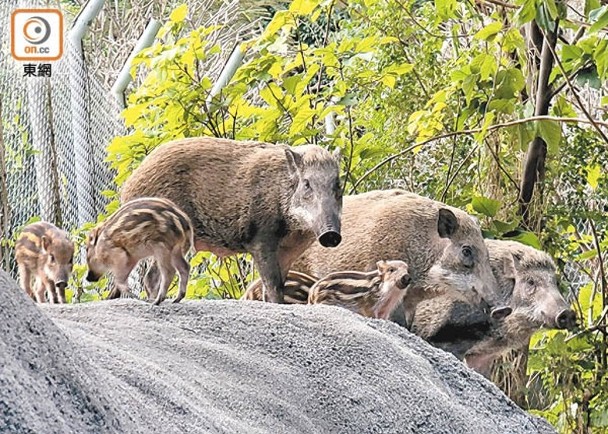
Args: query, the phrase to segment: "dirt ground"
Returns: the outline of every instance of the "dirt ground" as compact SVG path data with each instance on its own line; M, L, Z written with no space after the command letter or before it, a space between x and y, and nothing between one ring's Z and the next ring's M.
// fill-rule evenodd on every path
M452 356L434 348L395 324L378 320L367 320L342 309L322 306L284 306L242 301L189 301L176 305L166 302L158 308L137 300L117 300L77 305L35 306L5 273L0 271L0 402L0 432L23 433L355 433L510 433L554 433L548 423L519 409L493 385L464 366Z

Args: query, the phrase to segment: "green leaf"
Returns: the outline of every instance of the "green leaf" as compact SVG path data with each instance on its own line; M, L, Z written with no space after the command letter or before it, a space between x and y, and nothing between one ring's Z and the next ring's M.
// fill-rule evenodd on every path
M500 201L494 199L478 196L477 196L472 199L471 204L474 210L479 213L489 217L494 217L501 205Z
M509 240L515 240L520 242L524 244L535 248L541 250L541 244L539 239L534 233L525 231L518 234L512 237L508 237Z
M525 0L521 6L516 13L516 18L517 26L519 27L531 21L535 18L536 14L536 7L535 0Z
M587 181L593 190L596 190L598 186L598 182L601 175L601 169L599 165L595 165L587 167Z
M289 8L290 12L296 15L308 15L318 6L319 2L314 0L293 0Z
M316 110L312 109L307 104L299 109L293 120L289 133L293 135L294 134L299 134L305 129L316 113Z
M558 17L558 10L556 5L555 0L544 0L544 3L546 7L550 17L554 20Z
M584 12L585 16L589 16L590 12L601 7L601 4L599 0L585 0L585 7Z
M588 85L592 88L596 89L600 89L602 84L597 72L595 68L591 67L584 70L577 74L576 78L576 82L582 86Z
M589 16L591 21L596 20L589 30L589 34L593 34L600 30L604 29L608 24L608 6L605 5L600 8L590 12Z
M178 23L184 21L188 13L188 5L184 3L176 8L172 11L169 18L171 22L176 23Z
M474 38L482 40L489 41L493 40L496 35L501 31L504 25L500 22L493 22L488 25L479 31L474 35Z
M544 140L547 146L548 151L554 155L557 154L561 140L562 135L562 131L560 123L556 121L550 120L541 120L537 121L538 129L538 133L540 137Z
M440 18L444 19L448 19L453 17L457 4L457 0L435 0L435 6L438 14Z

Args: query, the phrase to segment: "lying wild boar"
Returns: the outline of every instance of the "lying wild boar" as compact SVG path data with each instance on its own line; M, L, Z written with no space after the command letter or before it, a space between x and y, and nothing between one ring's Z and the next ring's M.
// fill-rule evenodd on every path
M111 270L116 280L116 286L123 295L130 294L127 281L132 270L140 260L153 256L157 262L160 272L160 289L153 304L158 305L165 299L167 291L177 270L180 280L179 292L173 303L177 303L185 297L190 268L185 256L194 243L192 225L187 215L168 199L154 198L140 198L125 203L107 220L96 227L90 232L87 241L87 261L89 269L87 280L97 282L107 270Z
M122 190L122 202L144 196L169 197L192 219L195 233L195 248L199 251L209 251L220 256L243 252L252 254L270 302L283 302L283 283L293 261L317 239L323 247L335 247L341 242L340 219L342 204L338 157L317 146L311 145L293 147L256 142L242 142L204 137L178 140L162 145L148 155L127 181Z
M292 269L315 275L322 275L341 270L369 271L375 268L376 262L385 258L400 259L407 263L412 280L407 297L403 304L405 311L397 309L392 319L403 325L411 325L416 306L420 301L432 295L432 288L443 285L464 291L475 290L493 305L497 283L490 267L488 254L478 223L466 213L433 200L400 190L384 190L345 197L342 218L343 241L339 247L331 250L312 245L293 265Z
M417 307L411 331L435 346L451 353L462 361L470 349L482 340L492 338L498 335L497 329L501 327L504 319L511 314L512 308L508 306L491 308L487 302L474 291L468 293L461 291L454 290L448 287L434 289L435 296L420 302Z
M309 291L312 286L316 283L318 279L312 276L306 274L293 271L289 271L284 286L284 300L285 304L308 304ZM261 279L257 279L249 285L241 299L244 300L250 300L263 301L263 287Z
M30 297L40 303L46 302L45 292L47 292L51 303L65 303L65 289L72 271L74 251L74 244L66 232L47 222L37 222L26 226L21 233L16 243L15 252L22 287ZM36 280L32 291L32 278Z
M466 353L465 360L467 365L482 373L488 373L493 360L502 354L512 349L517 349L527 345L532 334L541 328L573 329L576 325L576 315L559 292L555 264L548 254L517 242L496 240L486 240L493 272L497 279L503 303L509 305L513 311L503 322L495 335L478 343Z
M385 261L377 261L377 269L366 273L360 272L346 271L331 273L315 283L309 290L309 304L324 304L338 306L345 308L366 317L388 319L393 311L401 302L406 294L406 289L411 281L407 264L399 260L393 260Z

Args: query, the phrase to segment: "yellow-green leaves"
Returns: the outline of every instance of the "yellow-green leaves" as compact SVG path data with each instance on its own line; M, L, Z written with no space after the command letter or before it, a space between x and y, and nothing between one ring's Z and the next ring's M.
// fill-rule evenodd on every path
M443 19L448 19L454 17L457 4L457 0L435 0L435 6L439 17Z
M537 121L538 135L540 137L544 140L547 145L548 152L554 155L558 152L562 136L561 123L551 120L541 120Z
M491 218L495 217L500 207L501 202L497 200L481 196L477 196L472 199L471 204L472 208L478 213Z
M601 169L599 165L595 164L596 165L588 166L587 169L587 182L592 189L595 190L597 189L599 181L601 174Z
M493 22L488 25L479 31L474 35L474 38L487 41L492 41L501 30L502 30L503 26L501 22Z
M169 18L171 22L175 23L179 23L183 21L184 21L187 16L188 12L188 5L184 3L176 8L172 11Z

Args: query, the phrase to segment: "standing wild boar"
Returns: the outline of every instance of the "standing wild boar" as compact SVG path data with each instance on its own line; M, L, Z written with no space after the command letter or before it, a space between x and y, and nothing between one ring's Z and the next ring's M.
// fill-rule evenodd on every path
M502 306L492 309L487 302L474 291L466 292L454 290L448 287L434 289L435 296L420 302L417 307L415 316L411 331L435 346L451 353L461 360L463 360L467 352L478 343L485 339L496 337L504 319L511 314L512 308L508 306Z
M89 269L87 280L97 282L108 269L113 272L118 290L124 295L129 294L127 280L132 270L140 260L153 256L157 262L160 272L160 289L153 304L159 305L164 299L177 269L180 281L179 291L174 303L178 303L185 296L190 268L185 256L194 244L192 225L187 215L168 199L154 198L140 198L128 202L121 206L110 218L93 229L89 234L87 242L87 261Z
M467 365L482 373L487 374L494 359L507 351L524 347L534 332L542 328L573 329L576 325L576 315L559 292L555 264L548 254L517 242L496 240L486 240L493 272L498 282L502 302L512 308L513 312L502 323L495 335L478 343L466 353L465 360Z
M244 142L204 137L178 140L161 145L148 155L127 181L122 190L122 202L144 196L169 197L191 218L194 227L196 251L209 251L220 256L244 252L252 254L270 302L283 302L283 283L293 261L317 239L323 247L335 247L341 242L340 219L342 204L338 158L320 147L312 145L293 147L256 142Z
M74 244L66 232L47 222L37 222L26 226L21 233L16 243L15 252L22 287L30 297L41 303L46 302L45 293L47 291L51 303L65 303L65 288L72 272L74 251ZM32 278L36 280L32 291Z
M338 306L345 308L366 317L388 319L393 311L401 302L406 294L406 289L411 281L407 264L399 260L393 260L377 262L377 269L366 273L362 272L345 271L332 273L321 279L310 288L308 304L324 304Z
M401 190L384 190L345 197L342 218L342 228L344 240L339 247L331 250L312 245L293 265L292 269L315 275L322 275L341 270L369 271L376 267L376 262L385 258L400 259L407 263L412 280L406 299L403 303L404 309L397 309L392 319L403 325L411 325L418 302L432 295L432 288L443 285L464 291L475 290L493 305L496 282L490 267L488 254L478 223L465 212L430 199Z
M319 279L301 272L289 271L284 286L284 300L285 304L308 304L309 290ZM263 301L263 287L261 279L257 279L249 285L241 299L244 300L250 300Z

